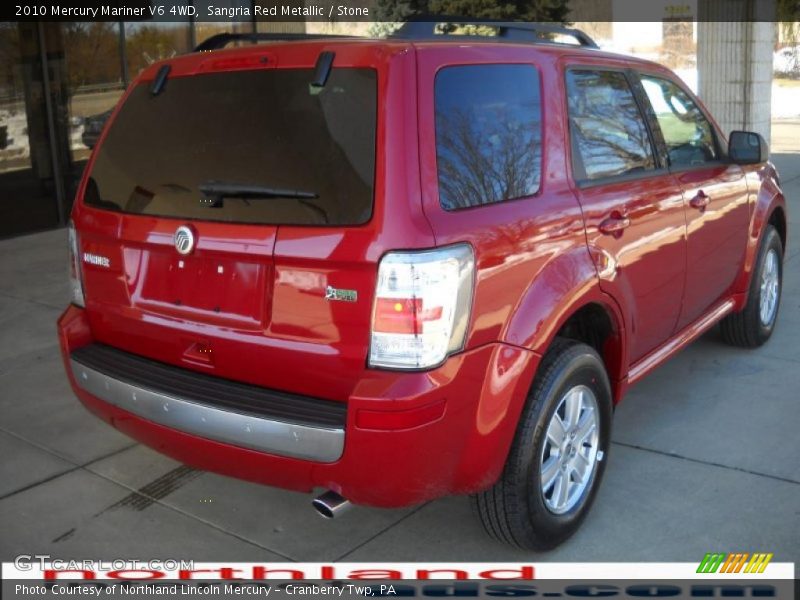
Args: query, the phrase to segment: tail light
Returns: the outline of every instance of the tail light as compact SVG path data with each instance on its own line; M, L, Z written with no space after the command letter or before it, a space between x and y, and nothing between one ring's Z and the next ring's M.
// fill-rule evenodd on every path
M70 222L68 228L70 263L70 274L71 300L73 304L82 307L85 305L82 279L78 238L73 222Z
M403 369L416 369L431 368L443 362L447 356L463 348L468 327L474 275L474 258L471 246L460 244L434 250L413 252L390 252L383 257L379 265L376 294L373 312L369 361L370 366Z

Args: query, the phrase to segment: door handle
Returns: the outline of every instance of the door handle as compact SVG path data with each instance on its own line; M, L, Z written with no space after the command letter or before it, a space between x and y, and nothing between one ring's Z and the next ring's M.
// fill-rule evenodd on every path
M697 209L702 211L706 208L709 203L710 199L702 190L699 190L695 196L690 200L690 206Z
M631 222L630 218L621 215L615 212L609 217L605 219L599 224L598 228L601 233L607 235L611 235L618 237L622 235L623 230L630 226Z

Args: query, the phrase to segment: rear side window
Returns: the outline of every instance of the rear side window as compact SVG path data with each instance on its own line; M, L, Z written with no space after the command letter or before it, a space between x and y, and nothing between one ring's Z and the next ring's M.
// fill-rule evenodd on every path
M655 169L655 161L648 132L633 93L624 74L612 71L570 70L566 74L570 131L572 143L573 170L577 181L594 180L630 174Z
M641 81L656 117L667 147L670 164L675 167L689 167L719 160L713 128L700 109L682 89L670 81L650 76L642 76Z
M541 175L541 110L539 77L536 69L528 65L471 65L444 68L437 74L435 84L435 112L437 160L440 204L446 210L454 210L505 201L532 195L538 191Z
M122 107L96 157L85 195L86 204L126 213L241 223L314 225L355 225L368 221L372 212L375 162L376 104L376 72L371 69L334 67L324 88L312 88L313 69L272 69L218 73L169 78L162 92L152 96L148 82L137 86Z

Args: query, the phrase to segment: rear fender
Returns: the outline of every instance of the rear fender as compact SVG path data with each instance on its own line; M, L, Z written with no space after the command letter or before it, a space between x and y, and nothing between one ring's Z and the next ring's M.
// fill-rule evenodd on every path
M505 328L503 341L529 349L540 355L544 355L558 333L569 318L582 308L591 304L599 305L610 318L613 332L601 351L612 385L615 403L621 399L622 381L626 375L627 357L627 347L625 335L624 316L617 302L600 288L596 267L584 245L553 258L535 277L525 292Z

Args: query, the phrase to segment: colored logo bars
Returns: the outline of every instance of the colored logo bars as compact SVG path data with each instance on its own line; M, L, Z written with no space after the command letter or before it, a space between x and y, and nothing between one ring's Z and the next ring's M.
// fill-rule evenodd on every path
M751 554L745 553L707 553L697 568L697 573L763 573L766 567L773 557L773 553L755 553Z

